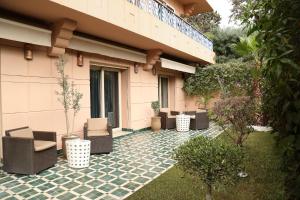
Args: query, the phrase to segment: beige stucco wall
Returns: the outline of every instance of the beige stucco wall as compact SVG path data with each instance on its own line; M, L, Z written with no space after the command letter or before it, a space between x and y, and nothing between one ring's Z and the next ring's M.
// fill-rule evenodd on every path
M157 76L152 75L151 71L145 71L140 67L138 73L135 73L133 68L130 68L130 94L129 92L130 98L130 108L131 118L130 127L135 130L147 127L149 127L151 122L151 117L154 114L151 108L151 101L158 101L158 80Z
M55 92L59 90L57 83L56 59L48 57L46 49L34 50L34 59L31 61L24 60L23 49L11 46L1 45L1 93L2 125L1 133L3 134L5 130L25 126L30 126L33 130L56 131L57 133L58 148L61 144L60 136L66 133L64 114L62 105L58 102ZM90 115L89 84L89 69L88 62L82 67L76 66L76 56L72 53L67 53L68 61L66 68L66 72L77 87L83 94L82 107L75 122L74 131L82 136L82 130L83 124Z
M0 79L1 101L1 132L3 135L5 130L24 126L30 126L33 130L53 131L57 132L58 149L61 149L61 136L66 133L65 121L63 109L62 105L57 101L57 97L55 91L59 90L57 83L56 58L49 57L45 48L35 46L33 51L34 59L30 61L24 59L23 48L23 44L15 45L0 43L0 64L1 74ZM151 118L154 114L151 108L151 102L158 100L158 75L169 76L169 102L171 110L185 111L187 107L191 108L195 104L193 99L189 100L182 89L183 85L182 73L171 70L158 70L157 75L153 75L151 71L145 71L140 67L137 74L134 71L134 67L129 65L121 70L121 92L122 128L127 128L136 130L149 127L151 123ZM90 99L89 76L90 63L101 63L101 58L96 55L84 54L84 67L77 67L76 53L68 50L67 53L68 62L66 66L66 72L70 78L75 84L83 96L81 111L78 114L75 123L74 132L82 137L82 131L83 125L90 116Z

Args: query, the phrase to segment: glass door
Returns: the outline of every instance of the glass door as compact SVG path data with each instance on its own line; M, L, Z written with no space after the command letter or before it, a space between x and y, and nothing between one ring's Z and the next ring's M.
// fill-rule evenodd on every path
M107 117L109 121L113 128L119 127L119 87L118 72L114 71L104 71L104 92L105 112L105 117Z

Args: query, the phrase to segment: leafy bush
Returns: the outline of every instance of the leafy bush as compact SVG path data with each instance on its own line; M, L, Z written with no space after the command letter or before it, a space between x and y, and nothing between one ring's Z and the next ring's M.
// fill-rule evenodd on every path
M207 200L212 198L212 190L214 186L219 186L222 184L234 184L241 165L243 155L241 149L236 146L227 144L222 141L217 139L211 140L211 139L200 136L189 141L175 150L173 158L177 161L177 166L187 173L194 175L200 178L207 186L207 191L206 198Z
M153 101L151 104L151 108L152 108L155 114L156 117L159 113L160 108L160 104L159 101Z
M257 40L260 44L262 54L266 62L263 71L264 80L262 89L263 97L263 107L272 126L275 130L279 132L280 138L279 142L283 150L283 155L284 160L283 167L288 173L286 180L286 193L287 199L300 199L300 119L300 97L299 93L300 83L300 29L299 25L300 17L300 0L261 0L259 1L247 1L244 3L238 4L240 12L236 16L241 22L249 28L249 35L253 32L258 32Z
M193 96L198 96L200 99L203 98L204 105L206 106L213 94L221 90L220 81L221 81L224 88L221 88L228 92L227 96L228 95L247 95L252 93L253 83L253 76L252 72L253 66L251 63L246 63L239 60L232 60L231 62L220 64L211 65L207 67L203 68L197 68L196 73L185 80L184 85L184 89L187 94Z
M254 122L255 118L255 105L253 101L250 97L241 96L239 97L233 97L222 99L215 103L213 110L216 117L215 119L218 125L220 125L223 129L230 137L238 146L242 146L244 141L246 140L248 136L254 130L250 126Z

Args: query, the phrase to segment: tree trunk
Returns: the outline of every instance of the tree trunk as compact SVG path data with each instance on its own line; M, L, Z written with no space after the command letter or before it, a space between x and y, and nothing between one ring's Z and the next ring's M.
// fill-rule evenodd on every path
M243 138L242 136L239 136L236 141L236 145L241 147L242 146L242 142Z
M260 106L261 106L262 96L261 86L260 83L261 79L260 78L260 73L259 76L256 74L256 76L253 82L253 95L255 99L257 105ZM263 125L264 123L263 124L264 119L263 115L260 111L256 113L255 119L257 124ZM260 58L260 60L256 61L256 68L258 74L258 72L263 64L263 62Z
M70 136L69 129L70 126L69 123L68 111L66 110L65 109L65 114L66 126L67 136Z
M208 200L212 200L212 186L207 184L207 188L206 197L205 199Z
M72 130L71 134L74 134L74 127L76 114L74 110L73 119L72 126Z

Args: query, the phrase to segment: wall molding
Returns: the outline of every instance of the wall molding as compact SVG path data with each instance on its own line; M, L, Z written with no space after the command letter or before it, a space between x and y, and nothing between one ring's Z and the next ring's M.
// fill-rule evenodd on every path
M51 46L51 31L49 30L44 29L32 26L17 22L0 18L0 38L15 41L27 43L44 46L49 47Z
M31 44L53 48L61 53L62 53L64 49L60 47L63 46L68 49L101 55L117 58L130 61L139 63L144 64L146 63L146 54L132 50L98 41L93 40L78 36L72 36L69 41L57 38L53 40L52 35L52 31L50 30L37 27L1 18L0 19L0 38L8 40ZM71 27L67 27L70 29ZM52 47L52 43L54 44Z

